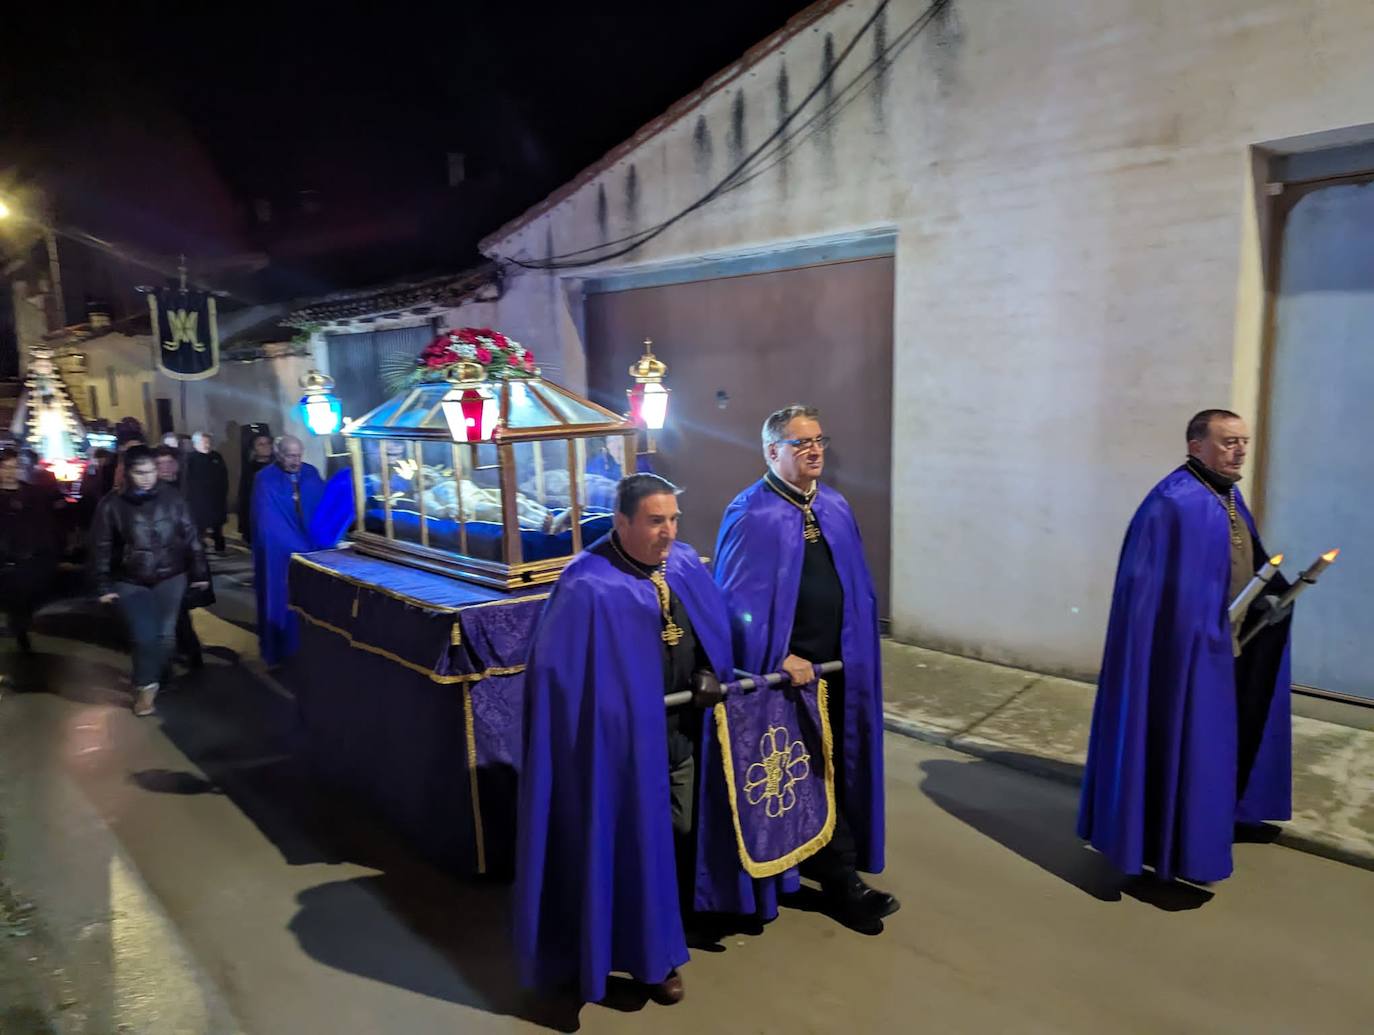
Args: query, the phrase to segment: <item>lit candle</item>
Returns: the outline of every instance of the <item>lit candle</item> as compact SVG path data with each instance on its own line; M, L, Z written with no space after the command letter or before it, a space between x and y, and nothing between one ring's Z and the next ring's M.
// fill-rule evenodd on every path
M1340 551L1336 548L1320 555L1309 568L1300 574L1297 579L1279 601L1279 607L1285 607L1289 605L1308 587L1314 584L1327 567L1336 559Z
M1240 645L1243 649L1265 628L1281 621L1291 613L1290 608L1295 599L1310 586L1316 583L1317 579L1339 554L1339 549L1332 549L1318 557L1309 568L1301 573L1292 585L1240 641Z
M1246 615L1250 606L1268 584L1282 563L1285 555L1279 554L1270 558L1254 576L1230 605L1228 612L1229 621L1234 624Z

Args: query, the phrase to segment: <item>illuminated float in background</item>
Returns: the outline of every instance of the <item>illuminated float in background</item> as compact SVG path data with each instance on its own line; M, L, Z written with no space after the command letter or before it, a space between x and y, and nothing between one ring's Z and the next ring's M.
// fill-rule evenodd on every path
M40 346L32 348L23 391L10 428L12 437L22 447L32 448L40 455L40 465L51 472L69 496L77 494L91 448L84 423L66 384L57 367L55 355L51 349Z

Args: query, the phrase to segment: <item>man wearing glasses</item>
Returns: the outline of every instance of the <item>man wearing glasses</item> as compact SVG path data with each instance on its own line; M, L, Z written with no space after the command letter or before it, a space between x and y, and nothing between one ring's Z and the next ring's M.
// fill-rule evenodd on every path
M715 576L730 605L735 662L749 673L787 671L796 687L814 682L813 664L842 659L844 670L829 677L828 714L832 731L837 813L833 839L801 866L802 875L819 881L835 919L862 933L879 934L883 918L900 908L896 897L869 887L856 872L880 873L884 864L884 821L882 691L876 597L864 558L860 533L848 502L834 489L820 484L828 442L815 408L795 404L771 414L762 427L762 446L769 470L762 479L740 493L726 509L716 548ZM796 873L753 884L754 903L740 902L741 912L769 912L778 890L796 886Z

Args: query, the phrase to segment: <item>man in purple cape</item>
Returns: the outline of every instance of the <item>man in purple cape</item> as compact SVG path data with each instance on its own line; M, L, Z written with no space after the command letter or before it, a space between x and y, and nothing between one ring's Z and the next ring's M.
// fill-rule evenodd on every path
M515 887L515 943L525 984L541 987L571 986L586 1001L600 1001L610 972L622 972L650 986L650 994L665 1005L682 999L683 985L677 968L689 960L681 912L692 886L712 880L706 872L693 878L696 838L695 794L696 759L705 726L701 708L720 700L719 680L730 673L729 625L719 592L693 549L675 541L679 514L674 485L650 473L623 478L616 490L615 530L574 557L554 587L534 634L527 670L523 763L519 790ZM693 703L665 710L665 694L693 690Z
M287 575L292 553L311 551L314 547L310 534L310 525L324 492L324 483L317 468L303 461L303 444L296 436L286 435L278 439L275 448L275 463L261 470L255 479L252 503L253 553L260 652L267 665L276 665L290 657L297 650L299 635L296 615L289 610Z
M1189 421L1187 462L1161 481L1146 498L1131 521L1120 557L1094 714L1080 809L1079 833L1124 873L1135 875L1149 866L1161 880L1217 881L1231 875L1235 826L1291 816L1291 738L1288 643L1290 619L1265 598L1232 626L1228 607L1267 558L1252 519L1237 488L1249 442L1246 423L1229 410L1205 410ZM1281 593L1287 584L1276 573L1269 591ZM1242 636L1257 626L1259 634L1241 650Z
M847 926L872 934L882 930L882 918L900 908L895 896L870 888L856 872L880 873L884 865L884 816L882 686L876 599L856 521L843 495L819 482L828 445L815 408L796 405L774 412L763 424L762 439L768 474L735 498L725 512L716 549L715 578L727 596L736 665L752 674L786 670L797 687L814 681L812 664L841 659L844 671L829 677L829 721L833 731L837 805L835 831L830 843L801 865L802 874L820 881L833 914ZM717 910L775 916L777 893L796 887L796 873L769 880L751 881L741 873L729 893L710 905ZM704 755L708 775L720 766L714 743ZM708 844L712 859L718 846Z

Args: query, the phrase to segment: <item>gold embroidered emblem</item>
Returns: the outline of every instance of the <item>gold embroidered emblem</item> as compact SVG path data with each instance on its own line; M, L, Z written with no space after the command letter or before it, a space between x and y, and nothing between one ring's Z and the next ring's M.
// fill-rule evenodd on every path
M775 726L768 729L760 739L759 748L761 760L750 765L745 775L744 788L746 799L752 807L763 804L767 817L779 818L796 805L795 784L809 777L810 756L801 740L792 740L789 732L785 727Z
M184 344L188 344L197 352L205 351L207 346L198 339L198 311L170 310L167 314L168 326L172 336L171 340L163 342L163 348L169 351L176 351Z

